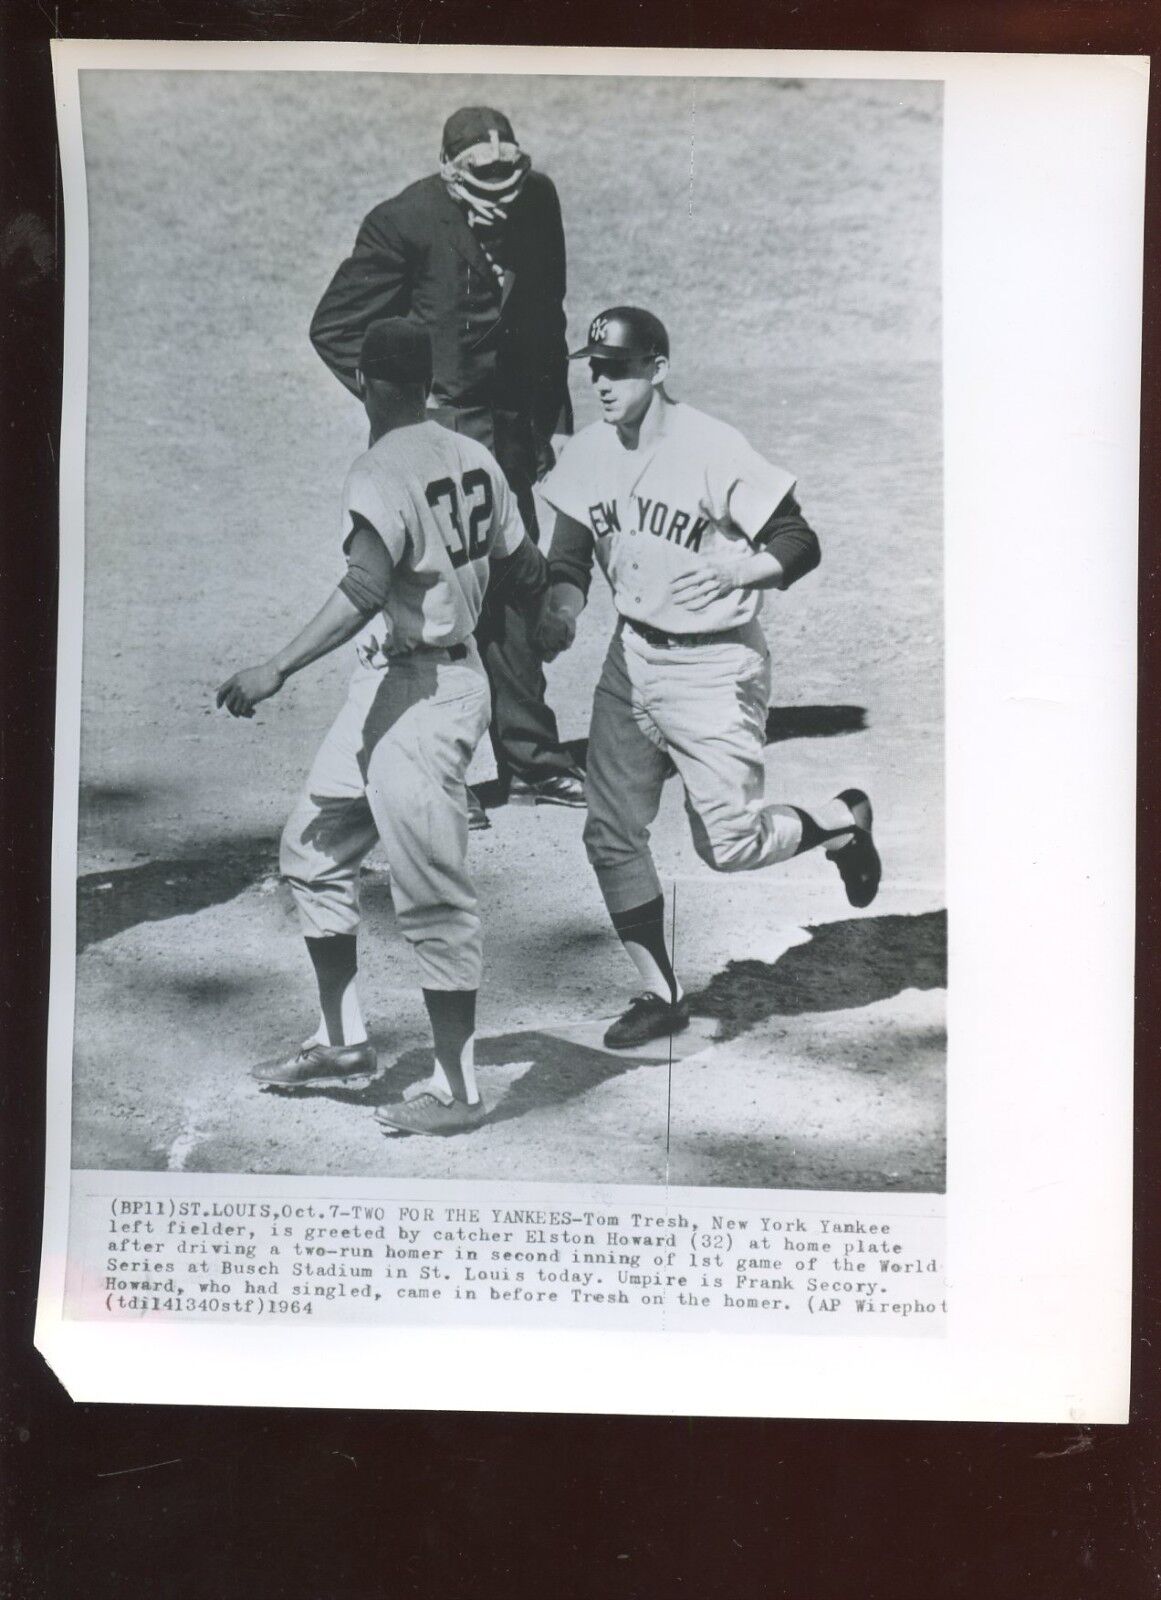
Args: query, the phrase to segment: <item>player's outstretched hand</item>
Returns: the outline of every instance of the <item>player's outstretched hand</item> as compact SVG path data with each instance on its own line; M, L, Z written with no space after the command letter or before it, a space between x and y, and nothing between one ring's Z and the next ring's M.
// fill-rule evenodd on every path
M217 690L216 701L218 708L224 707L235 717L252 717L257 704L277 693L282 686L284 680L281 672L269 662L237 673L225 681Z
M737 586L737 572L730 563L706 560L694 571L680 575L672 580L671 593L676 603L692 611L702 611L717 599L732 592Z
M576 634L576 620L566 614L547 605L541 612L534 629L533 636L534 647L543 660L551 661L572 645Z

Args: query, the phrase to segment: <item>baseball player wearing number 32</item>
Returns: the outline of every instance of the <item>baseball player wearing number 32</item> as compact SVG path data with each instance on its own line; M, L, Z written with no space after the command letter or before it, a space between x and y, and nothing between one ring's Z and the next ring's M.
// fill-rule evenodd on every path
M294 896L319 990L319 1028L291 1060L253 1069L262 1086L289 1089L368 1078L377 1072L376 1051L368 1040L356 986L359 871L364 857L381 837L390 869L397 924L416 955L434 1039L434 1073L375 1114L385 1131L443 1135L475 1128L485 1117L476 1082L473 1055L476 997L481 971L481 929L476 896L466 869L469 818L465 775L474 750L489 725L490 693L473 634L489 581L530 616L538 611L548 580L544 559L525 534L515 498L498 464L483 445L427 419L425 406L433 367L428 331L404 319L384 319L371 324L362 342L358 378L374 441L348 473L342 504L347 574L324 606L287 647L259 666L234 674L217 691L217 705L245 718L299 669L361 634L347 701L324 740L282 836L280 866Z
M549 562L553 585L536 634L539 648L550 659L571 643L586 600L595 556L610 583L619 618L594 698L588 750L586 848L615 927L645 989L604 1034L608 1048L629 1048L687 1027L690 1014L663 935L663 895L648 843L665 779L675 769L681 778L695 849L710 867L722 873L763 868L821 845L839 870L850 904L866 907L877 894L881 871L869 800L853 788L812 809L765 801L763 752L770 682L768 647L757 617L764 590L787 588L819 563L819 546L794 497L795 478L759 455L735 429L668 396L669 340L663 324L647 310L619 305L595 317L576 359L587 359L602 415L570 441L540 488L557 515Z

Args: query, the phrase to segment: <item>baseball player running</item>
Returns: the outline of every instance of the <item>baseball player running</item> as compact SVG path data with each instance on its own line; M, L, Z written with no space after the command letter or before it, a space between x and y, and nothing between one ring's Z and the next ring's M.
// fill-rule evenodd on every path
M735 429L668 396L669 340L663 324L647 310L619 305L596 316L575 359L587 359L603 416L569 441L541 490L558 514L549 558L552 586L536 638L549 659L572 643L591 579L594 554L611 586L619 618L594 698L588 753L586 847L615 928L645 988L605 1034L606 1047L629 1048L687 1027L689 1010L663 937L663 893L649 849L649 833L666 778L675 768L683 784L693 841L699 855L715 871L753 871L822 845L838 868L851 905L867 906L877 893L881 871L867 795L852 788L812 810L765 802L763 753L769 692L769 654L757 616L764 590L785 589L819 564L819 547L794 498L794 477L761 457Z
M260 1084L290 1089L369 1077L377 1068L358 997L356 942L360 864L379 837L386 849L398 926L415 951L434 1039L434 1074L374 1114L387 1131L447 1135L476 1127L484 1118L473 1062L476 998L481 972L481 930L476 896L467 872L468 811L465 773L490 716L490 692L473 636L489 579L531 612L548 584L545 560L526 536L513 493L486 447L425 418L433 362L428 331L402 318L373 322L361 345L359 383L371 426L372 445L350 468L342 498L346 575L324 606L289 645L261 665L234 674L217 690L217 703L242 718L280 689L287 677L362 633L347 701L322 744L281 838L281 870L291 887L319 988L319 1028L290 1061L252 1069Z

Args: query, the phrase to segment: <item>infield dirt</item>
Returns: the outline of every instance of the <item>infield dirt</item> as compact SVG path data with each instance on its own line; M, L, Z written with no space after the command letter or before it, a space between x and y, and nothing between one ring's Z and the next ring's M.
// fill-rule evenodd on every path
M934 1191L943 1187L946 973L943 819L939 86L924 83L114 72L82 73L91 259L74 1130L76 1167ZM569 246L569 319L574 344L596 310L615 301L650 305L671 329L674 393L740 427L761 451L798 475L801 504L824 544L822 569L767 608L775 687L769 727L768 792L805 803L857 783L875 798L884 888L869 912L850 911L833 868L818 854L750 877L717 878L695 859L675 783L654 830L658 867L676 894L676 954L697 1018L676 1059L603 1052L595 1020L617 1013L632 993L632 972L610 931L580 842L580 813L495 804L492 830L470 840L487 941L477 1060L492 1119L473 1135L446 1141L384 1139L367 1110L427 1071L428 1033L414 967L392 924L388 877L374 863L365 880L364 1004L387 1074L372 1091L261 1094L246 1069L295 1046L314 1024L312 977L276 867L277 833L343 692L348 661L337 657L297 677L248 724L212 713L215 684L279 646L319 604L339 573L338 499L346 466L366 442L363 413L312 353L305 330L318 297L370 206L433 168L444 116L461 103L499 104L561 195ZM613 607L599 580L575 649L549 668L550 697L566 738L582 742ZM571 375L579 426L595 415L582 366ZM494 770L484 749L473 774L486 785Z

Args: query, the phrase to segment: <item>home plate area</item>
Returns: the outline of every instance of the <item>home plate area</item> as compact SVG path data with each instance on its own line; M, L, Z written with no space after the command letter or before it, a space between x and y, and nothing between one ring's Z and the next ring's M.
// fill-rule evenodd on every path
M549 1025L477 1039L474 1052L488 1117L479 1131L538 1112L548 1112L584 1096L633 1069L647 1067L662 1068L703 1055L715 1041L720 1027L714 1019L693 1018L688 1028L673 1037L654 1040L635 1049L611 1051L603 1047L603 1035L612 1017L575 1024ZM287 1090L276 1088L262 1092L299 1099L320 1097L373 1107L398 1098L406 1088L428 1076L433 1065L430 1045L405 1050L369 1083L361 1081L347 1085L323 1084Z

